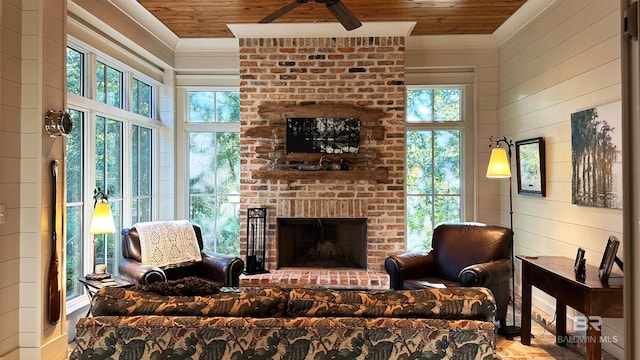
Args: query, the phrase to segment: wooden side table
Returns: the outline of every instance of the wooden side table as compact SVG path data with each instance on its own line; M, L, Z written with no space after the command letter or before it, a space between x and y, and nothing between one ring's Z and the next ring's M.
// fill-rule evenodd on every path
M104 284L102 280L96 280L88 279L85 277L79 277L79 281L84 287L88 295L90 302L98 290L105 286L109 286L126 288L134 286L134 283L120 277L112 277L108 279L115 281L115 285L108 285ZM90 314L90 309L89 309L86 316L87 318Z
M607 284L602 283L598 275L598 270L595 266L587 265L585 280L577 280L574 271L574 259L557 256L541 256L537 258L530 258L520 255L516 257L522 261L522 295L521 344L530 345L531 339L531 307L532 285L556 298L557 325L556 343L561 346L566 345L567 334L566 325L566 307L570 306L586 316L600 316L606 318L623 318L623 277L610 277ZM600 330L598 326L593 326L589 322L586 334L586 358L590 360L599 360L601 356Z

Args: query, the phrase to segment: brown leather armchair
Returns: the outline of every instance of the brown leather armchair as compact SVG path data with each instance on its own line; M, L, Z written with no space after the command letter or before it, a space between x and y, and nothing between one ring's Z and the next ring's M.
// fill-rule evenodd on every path
M385 269L390 276L390 285L392 289L416 289L435 286L456 287L479 286L489 288L495 296L497 310L496 317L504 327L509 302L510 280L512 273L511 252L512 230L504 227L471 222L447 223L436 226L432 238L432 247L431 251L413 252L390 256L385 261Z
M162 269L156 266L141 263L141 249L139 236L135 227L122 229L122 255L118 267L121 276L129 279L138 285L145 285L161 281L174 280L192 276L204 278L216 283L220 286L239 287L239 277L244 269L244 261L237 257L218 254L208 254L202 251L203 247L202 231L200 226L193 224L198 244L201 251L202 261L190 265Z

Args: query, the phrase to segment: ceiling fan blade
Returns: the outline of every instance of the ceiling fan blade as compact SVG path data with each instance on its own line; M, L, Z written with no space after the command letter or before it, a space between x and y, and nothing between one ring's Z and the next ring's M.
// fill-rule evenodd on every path
M329 10L337 19L343 26L347 31L353 30L361 26L361 23L355 16L340 0L330 1L326 2L326 6Z
M258 21L258 23L269 23L278 18L282 16L290 11L303 4L308 2L308 0L297 0L283 7L269 15Z

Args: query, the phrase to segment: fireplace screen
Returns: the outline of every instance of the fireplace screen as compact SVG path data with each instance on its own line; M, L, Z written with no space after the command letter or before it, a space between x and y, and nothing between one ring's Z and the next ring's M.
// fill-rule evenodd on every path
M366 242L367 232L367 220L363 218L278 218L278 267L350 268L367 269L367 246Z

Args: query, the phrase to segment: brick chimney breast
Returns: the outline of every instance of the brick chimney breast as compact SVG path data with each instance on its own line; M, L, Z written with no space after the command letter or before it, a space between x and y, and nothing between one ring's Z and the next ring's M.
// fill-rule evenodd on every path
M241 258L246 257L246 238L247 208L267 207L266 269L273 270L278 269L277 246L277 217L348 218L367 218L367 267L368 271L383 272L383 262L387 255L403 252L405 245L405 134L405 91L404 66L405 38L401 36L387 37L323 38L239 38L240 62L241 123L240 140L241 151L240 226ZM379 110L385 115L370 125L384 126L384 136L376 140L374 145L377 155L374 165L388 168L388 177L385 181L365 180L312 179L307 180L257 179L252 176L254 171L266 169L270 159L258 155L257 148L269 146L269 139L246 136L248 129L276 122L283 126L287 113L282 113L274 119L265 119L258 115L259 106L267 103L275 103L293 108L311 104L323 107L324 115L309 114L310 117L342 117L337 104ZM361 152L367 134L360 132Z

